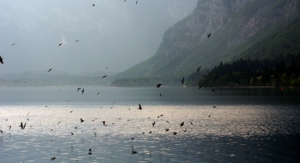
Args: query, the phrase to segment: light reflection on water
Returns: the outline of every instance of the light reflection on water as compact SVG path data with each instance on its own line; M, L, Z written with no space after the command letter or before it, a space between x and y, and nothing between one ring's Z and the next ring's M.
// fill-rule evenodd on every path
M0 128L4 133L0 135L0 162L49 162L50 158L55 156L57 162L179 162L238 162L242 160L246 162L283 162L296 162L299 158L299 141L296 137L300 134L299 123L300 110L297 106L249 105L219 105L214 108L210 105L197 106L193 105L178 106L174 105L161 106L145 105L141 111L137 109L138 105L132 106L114 105L112 109L110 105L103 106L95 105L52 105L47 107L34 105L3 105L0 110ZM21 130L19 126L21 121L27 123L25 130ZM132 144L138 153L133 155L131 151ZM88 148L92 148L92 155L88 155ZM103 126L102 121L106 121L107 127ZM80 123L80 118L84 119L84 123ZM180 127L180 122L184 122L184 126ZM151 126L155 120L155 127ZM11 125L11 131L7 128ZM175 131L178 135L172 135ZM164 130L168 128L168 133Z

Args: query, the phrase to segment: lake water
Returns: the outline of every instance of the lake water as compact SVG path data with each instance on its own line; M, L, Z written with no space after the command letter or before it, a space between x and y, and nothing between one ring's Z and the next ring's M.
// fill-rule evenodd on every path
M63 163L72 162L143 162L147 163L164 162L300 162L300 142L300 91L293 89L227 89L215 88L215 93L210 88L199 89L195 88L174 88L170 87L150 88L85 87L83 94L74 87L0 87L0 130L4 131L0 135L0 163L19 162L59 162ZM27 124L24 130L19 127L22 122ZM142 107L142 110L137 109L139 103ZM138 152L132 155L132 150ZM89 156L89 149L93 151ZM184 122L183 126L179 125ZM51 161L54 156L55 160Z

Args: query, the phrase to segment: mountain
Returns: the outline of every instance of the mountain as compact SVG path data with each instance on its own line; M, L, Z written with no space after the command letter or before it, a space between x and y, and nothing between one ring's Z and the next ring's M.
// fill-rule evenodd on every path
M260 54L262 47L254 47L259 45L257 43L263 40L272 40L281 30L289 26L293 26L293 22L299 21L300 5L300 1L296 0L263 0L217 0L213 1L209 0L199 0L197 6L193 12L185 18L177 23L166 31L163 36L163 39L155 55L145 61L140 63L117 75L119 85L123 78L156 78L165 77L177 79L181 77L188 76L195 72L200 65L202 70L210 69L222 62L230 62L239 58L249 57L254 59L265 58L271 58L279 55L283 51L270 50L269 54L259 55L254 55L250 53L256 49L255 54ZM211 33L211 37L207 38L208 33ZM280 44L280 41L275 41Z

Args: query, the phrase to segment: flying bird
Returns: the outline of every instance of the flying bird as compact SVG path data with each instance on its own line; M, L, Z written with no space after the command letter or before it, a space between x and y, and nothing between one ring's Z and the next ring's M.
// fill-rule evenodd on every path
M63 121L59 121L57 124L57 125L61 123Z
M139 108L137 109L142 110L142 108L141 104L139 104Z
M204 85L199 85L198 89L202 88L203 86Z
M166 132L170 130L168 128L164 130L166 131Z
M152 124L152 126L153 128L155 124L155 120Z
M1 131L0 129L0 133L3 133L2 129Z
M49 72L54 68L51 68L47 71Z
M138 152L134 150L133 145L131 146L132 152L132 154L136 154Z
M96 94L99 95L101 93L99 92Z
M201 68L201 66L197 68L197 72L199 72Z
M56 159L56 157L52 157L51 160L52 161Z
M183 85L185 80L183 77L181 81L182 85Z
M84 87L81 92L82 92L83 95L84 92Z
M159 87L163 84L157 84L157 86L155 87L159 88L161 88Z
M26 125L26 123L23 124L25 125L23 125L22 121L20 126L22 130L25 129Z
M92 151L90 147L88 154L91 155L92 153Z
M162 96L161 92L160 94L160 98Z
M17 43L13 43L13 44L10 45L13 46Z
M103 121L102 122L105 127L107 127L107 125L105 123L107 122Z
M58 46L61 46L63 44L61 43L60 42Z
M211 35L211 34L210 32L207 36L208 39Z
M95 4L92 4L92 6L95 6Z
M103 78L108 77L106 76L108 75L104 75L104 76L101 77Z
M80 123L84 122L84 121L81 117L80 119Z
M173 135L177 135L177 132L173 132Z
M75 40L75 42L79 42L79 40Z
M3 65L4 64L3 59L0 55L0 61Z
M78 88L77 91L78 92L81 88Z
M138 0L136 0L136 5L138 2Z
M183 121L180 125L181 128L184 124L184 123Z
M74 135L72 131L71 134L72 135Z

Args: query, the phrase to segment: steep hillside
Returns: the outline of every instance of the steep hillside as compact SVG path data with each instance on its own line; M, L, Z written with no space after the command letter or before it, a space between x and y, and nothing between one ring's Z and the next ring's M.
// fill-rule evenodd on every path
M268 35L272 35L293 22L299 16L300 4L299 0L265 0L267 1L255 0L250 1L244 0L199 0L196 8L191 14L167 30L164 35L159 48L154 56L143 62L125 71L116 77L120 78L145 77L163 77L168 76L176 78L189 75L196 71L197 67L202 66L202 69L209 69L219 64L221 61L228 62L234 59L251 55L245 52L256 43L265 39ZM273 57L269 53L264 58ZM212 33L211 37L207 38L208 33Z

